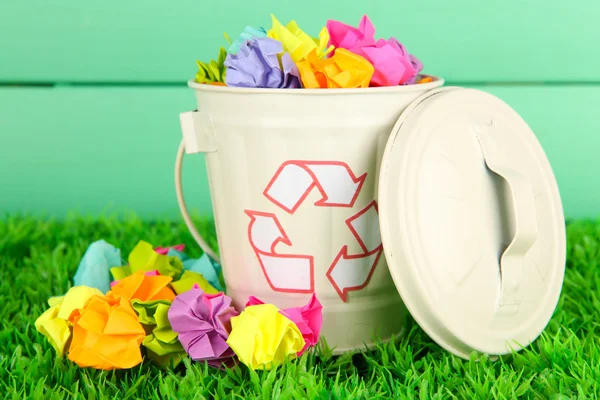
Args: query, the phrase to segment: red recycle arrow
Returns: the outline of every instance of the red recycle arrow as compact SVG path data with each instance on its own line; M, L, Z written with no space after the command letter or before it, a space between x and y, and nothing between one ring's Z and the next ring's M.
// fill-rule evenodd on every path
M383 252L383 248L380 236L379 227L378 211L376 201L372 201L367 207L345 221L358 242L364 253L353 255L348 255L348 245L343 246L331 265L326 274L327 277L343 301L347 302L348 292L362 289L368 284Z
M275 214L248 210L244 211L251 219L248 229L248 235L251 246L255 252L268 283L274 291L300 293L314 293L314 256L290 254L281 254L276 251L277 244L281 243L291 246L292 244L282 227Z
M309 194L315 186L323 197L314 205L325 207L353 207L366 178L367 174L356 177L348 165L344 162L330 161L301 161L291 160L283 163L265 189L264 195L274 203L292 215Z

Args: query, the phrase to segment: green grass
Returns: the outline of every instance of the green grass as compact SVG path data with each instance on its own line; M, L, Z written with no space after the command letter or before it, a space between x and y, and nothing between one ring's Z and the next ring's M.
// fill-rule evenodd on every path
M333 358L327 349L319 349L273 371L252 372L243 367L223 372L209 369L203 364L186 362L173 371L162 371L147 362L129 371L108 372L80 369L66 359L58 359L44 338L35 331L34 321L45 308L47 297L64 293L68 288L78 262L89 243L102 238L122 249L126 255L141 238L157 245L185 242L191 254L200 255L182 223L167 221L146 223L133 216L120 218L87 219L72 217L63 222L14 217L0 221L0 394L9 399L50 399L70 397L81 399L154 399L251 398L274 399L297 398L328 398L503 399L514 398L589 399L598 398L600 391L600 295L600 223L576 222L568 225L568 265L563 293L554 316L543 335L524 351L495 362L488 359L466 361L452 356L434 344L412 320L407 335L387 344L380 344L377 350L365 355L355 353ZM214 238L211 223L205 222L200 227Z

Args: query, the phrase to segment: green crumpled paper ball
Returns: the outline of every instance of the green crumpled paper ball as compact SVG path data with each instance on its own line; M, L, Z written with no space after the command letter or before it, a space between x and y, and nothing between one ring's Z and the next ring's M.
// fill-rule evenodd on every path
M226 68L224 64L227 54L225 48L221 47L219 53L218 60L212 60L208 63L200 61L196 61L198 68L196 75L196 82L201 83L225 83L225 78Z
M119 267L111 268L111 272L113 276L114 280L120 280L136 272L141 270L146 272L151 271L158 270L161 275L165 276L169 276L175 279L181 275L183 268L183 264L181 260L175 256L162 255L156 252L150 243L140 240L136 246L131 252L128 258L129 265Z
M168 300L162 300L142 301L135 299L131 301L132 306L137 314L140 322L146 330L147 334L142 343L142 345L146 348L148 357L160 366L166 366L173 362L173 366L179 364L186 355L185 351L178 339L177 333L172 330L168 317L168 311L172 302Z

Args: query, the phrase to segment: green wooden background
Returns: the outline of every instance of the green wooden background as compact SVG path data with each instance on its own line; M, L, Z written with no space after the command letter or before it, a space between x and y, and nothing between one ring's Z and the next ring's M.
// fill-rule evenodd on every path
M294 18L314 36L329 17L356 24L364 13L369 14L381 37L395 36L425 63L425 72L445 77L448 83L490 91L510 104L529 122L544 147L555 171L568 218L595 217L600 213L600 161L597 156L600 139L600 55L597 48L600 37L600 1L494 0L425 0L419 1L378 0L232 1L228 2L139 0L90 2L82 0L1 0L0 5L0 211L4 213L27 212L61 216L71 210L95 215L104 211L134 210L145 218L178 215L173 185L174 156L181 136L178 124L178 113L194 108L194 96L184 83L195 74L195 60L213 58L224 41L224 30L234 37L246 25L270 26L270 12L284 22ZM186 159L184 185L192 207L204 215L211 212L204 162L200 154Z

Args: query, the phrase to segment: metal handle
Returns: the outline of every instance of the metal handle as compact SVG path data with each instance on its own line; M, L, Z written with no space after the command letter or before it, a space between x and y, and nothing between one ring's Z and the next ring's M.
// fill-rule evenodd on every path
M488 168L506 180L511 189L515 215L515 234L512 241L502 255L500 263L502 288L501 289L501 306L516 305L520 304L521 299L519 294L520 284L525 256L537 239L538 233L538 223L537 219L534 193L530 181L519 171L514 169L507 160L502 150L493 139L494 126L492 121L492 125L477 125L476 133Z
M195 240L202 250L216 262L220 263L219 257L199 233L190 217L184 198L181 178L182 172L182 165L187 142L189 146L188 152L212 152L216 151L216 144L214 140L214 134L212 130L212 125L207 115L196 111L191 111L180 114L180 120L183 133L183 138L179 147L177 154L175 166L175 185L178 204L182 215L187 227Z

